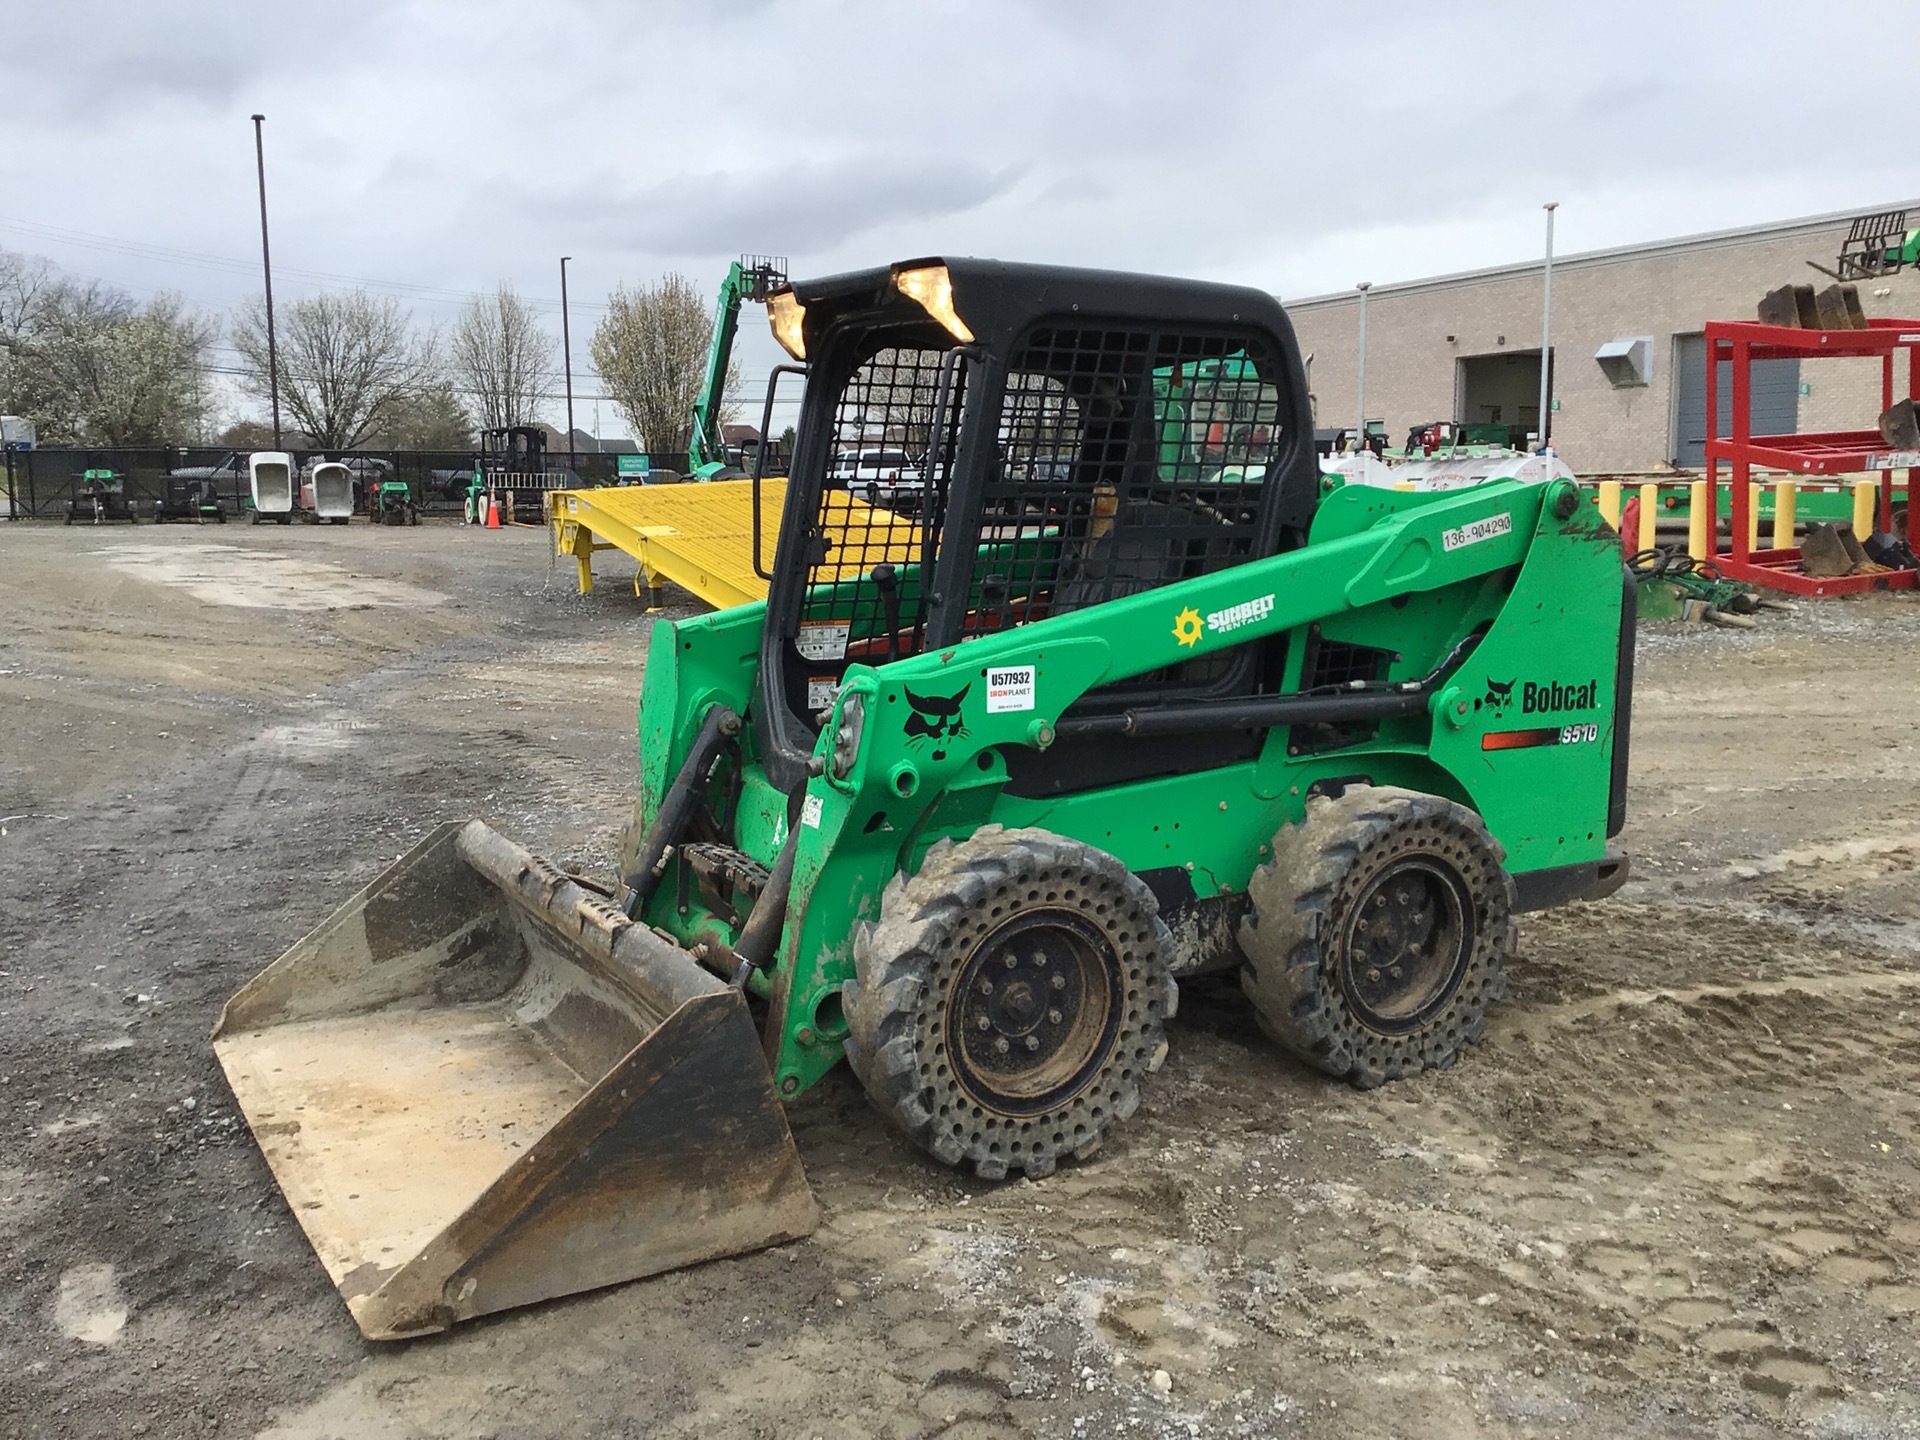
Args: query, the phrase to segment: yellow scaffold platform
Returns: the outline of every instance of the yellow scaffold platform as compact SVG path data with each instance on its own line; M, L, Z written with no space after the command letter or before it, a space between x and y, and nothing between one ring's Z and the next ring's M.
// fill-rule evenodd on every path
M729 481L554 491L548 509L556 552L576 558L580 593L592 591L591 554L615 548L632 556L641 566L634 588L644 599L665 578L719 609L763 599L768 589L751 562L752 532L752 481ZM813 574L816 582L852 575L884 560L899 565L916 559L922 533L913 521L867 505L843 492L829 492L825 531L832 544L828 554L846 552L849 563L841 568L818 567ZM761 481L761 569L771 571L786 489L784 478Z

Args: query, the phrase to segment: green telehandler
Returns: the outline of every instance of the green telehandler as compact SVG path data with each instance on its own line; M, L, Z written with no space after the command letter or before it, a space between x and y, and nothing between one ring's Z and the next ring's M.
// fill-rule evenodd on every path
M1322 494L1300 356L1279 303L1252 289L1089 271L937 258L779 287L767 299L780 343L806 385L767 600L653 628L639 708L639 796L615 884L565 873L475 820L438 829L229 1001L214 1037L222 1065L296 1214L367 1335L387 1338L804 1235L817 1218L783 1109L845 1059L885 1119L936 1159L993 1179L1087 1158L1130 1116L1165 1055L1182 976L1235 971L1263 1029L1308 1065L1362 1087L1448 1067L1481 1035L1514 947L1516 914L1618 889L1634 632L1633 590L1615 534L1571 481L1417 493L1351 486ZM875 432L926 459L927 502L911 517L876 509L858 526L827 477L836 453Z
M743 477L745 472L729 463L723 439L721 420L742 301L764 304L771 294L786 283L786 258L748 254L730 265L719 291L702 379L690 413L688 479L703 482Z

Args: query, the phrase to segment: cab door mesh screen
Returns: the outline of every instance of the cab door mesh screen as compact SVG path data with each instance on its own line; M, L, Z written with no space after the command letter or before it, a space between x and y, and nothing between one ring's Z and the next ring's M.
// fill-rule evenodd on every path
M813 546L806 617L811 626L847 627L845 659L875 661L918 652L924 642L931 568L939 550L955 436L963 399L965 365L949 362L952 350L901 347L882 349L850 375L835 404L833 452L810 540ZM872 578L879 566L893 566L893 590Z
M981 633L1100 603L1239 564L1253 555L1260 533L1268 472L1277 462L1281 439L1280 398L1265 349L1246 339L1135 329L1049 326L1033 332L1011 360L1001 400L997 463L985 486L975 598L962 633Z

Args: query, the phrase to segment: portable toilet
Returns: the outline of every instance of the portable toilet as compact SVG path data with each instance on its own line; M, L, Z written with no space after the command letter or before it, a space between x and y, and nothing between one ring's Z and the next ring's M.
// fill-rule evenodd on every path
M250 456L248 463L254 524L266 517L283 524L290 523L294 506L294 469L290 453L277 452L258 452Z
M342 462L322 461L314 465L310 475L301 485L301 506L314 521L327 520L337 524L347 524L354 510L352 470Z

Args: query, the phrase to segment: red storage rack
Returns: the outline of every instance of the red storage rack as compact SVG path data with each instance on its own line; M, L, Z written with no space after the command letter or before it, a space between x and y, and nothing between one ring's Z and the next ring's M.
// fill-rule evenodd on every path
M1920 451L1891 451L1876 430L1769 436L1751 434L1751 366L1754 361L1784 358L1879 358L1882 362L1882 411L1896 402L1896 356L1904 350L1907 360L1904 396L1920 396L1920 320L1874 319L1866 330L1805 330L1745 322L1710 322L1706 329L1705 413L1709 432L1705 452L1708 506L1713 510L1709 535L1717 535L1718 470L1723 464L1731 469L1731 552L1716 556L1718 567L1728 577L1800 595L1820 596L1915 587L1917 573L1904 570L1869 576L1810 577L1801 572L1799 549L1751 549L1749 543L1752 469L1759 466L1797 476L1877 473L1880 477L1878 529L1892 529L1893 472L1920 469ZM1719 361L1731 361L1731 434L1717 436ZM1907 505L1908 542L1920 546L1920 508Z

